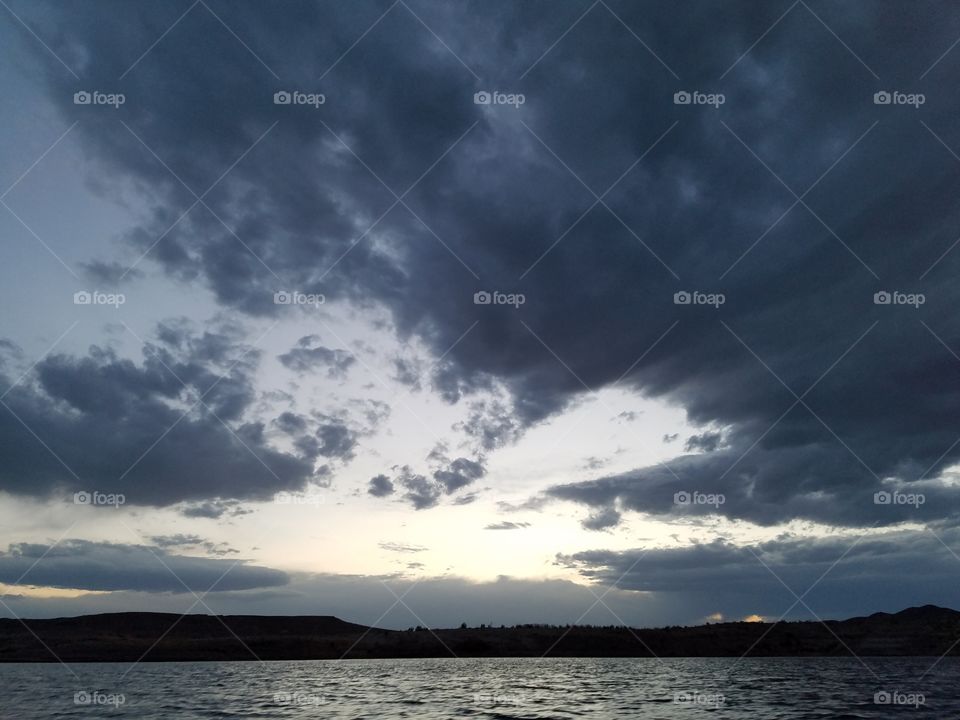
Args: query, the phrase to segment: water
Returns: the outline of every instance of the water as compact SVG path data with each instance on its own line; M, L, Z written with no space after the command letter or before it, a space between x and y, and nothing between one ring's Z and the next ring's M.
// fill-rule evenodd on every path
M74 664L69 669L59 664L0 664L0 717L22 720L40 718L295 718L642 718L670 720L681 718L760 718L767 720L803 718L939 718L960 717L960 658L944 659L921 680L936 658L865 658L865 665L853 658L693 659L449 659L252 662ZM876 704L875 692L887 691L890 704Z

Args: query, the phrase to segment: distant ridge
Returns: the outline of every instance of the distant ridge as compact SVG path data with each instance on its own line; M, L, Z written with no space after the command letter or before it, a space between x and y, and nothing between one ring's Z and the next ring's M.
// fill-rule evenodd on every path
M110 613L50 619L0 619L0 662L192 661L329 659L333 658L500 657L582 656L586 657L827 656L923 656L960 655L960 611L925 604L892 614L881 612L840 621L813 621L770 623L727 622L697 626L636 629L614 626L606 627L526 625L509 628L482 628L399 631L371 628L329 616L184 615L142 612Z

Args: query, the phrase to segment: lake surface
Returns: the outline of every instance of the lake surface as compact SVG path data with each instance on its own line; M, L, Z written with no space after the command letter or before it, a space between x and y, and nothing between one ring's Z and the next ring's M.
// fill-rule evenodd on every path
M448 659L190 663L107 663L85 664L0 664L0 717L27 720L35 718L347 718L689 718L760 718L767 720L802 718L960 718L960 658L942 660L931 670L937 658L802 659L798 658L614 659L571 658L530 659Z

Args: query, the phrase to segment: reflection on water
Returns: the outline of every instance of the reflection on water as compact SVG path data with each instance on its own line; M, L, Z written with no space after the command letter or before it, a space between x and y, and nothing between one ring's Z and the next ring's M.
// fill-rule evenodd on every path
M945 659L933 666L937 658L853 658L675 659L449 659L191 663L104 663L64 666L56 664L0 664L0 681L4 690L0 714L4 718L238 718L651 718L763 718L769 720L801 718L877 718L881 717L938 718L960 717L960 659Z

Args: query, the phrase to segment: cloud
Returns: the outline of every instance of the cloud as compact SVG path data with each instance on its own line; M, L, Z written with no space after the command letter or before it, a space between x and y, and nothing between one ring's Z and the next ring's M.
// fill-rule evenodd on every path
M181 508L180 512L184 517L193 518L201 518L218 519L226 515L233 517L248 514L254 511L244 508L238 501L232 500L228 500L212 499L214 500L205 501L198 503L187 504Z
M618 525L621 520L621 515L615 508L609 507L595 512L585 519L581 523L584 528L588 530L604 530Z
M267 442L263 421L250 415L255 396L253 384L260 353L239 341L234 328L198 333L171 324L161 327L161 342L145 344L141 364L94 345L86 356L49 354L3 399L6 406L0 414L0 433L7 441L0 444L0 487L10 493L43 497L86 490L123 493L128 503L159 506L186 501L201 502L211 499L265 499L280 490L297 490L314 474L311 462L276 449ZM338 451L345 450L345 438L334 443ZM2 377L5 388L13 383Z
M484 530L510 530L529 528L531 523L523 522L501 521L497 523L492 523L485 526Z
M367 493L375 497L385 497L394 493L395 489L394 484L386 475L381 474L374 477L369 480Z
M312 347L313 343L318 340L317 336L305 336L298 341L298 345L287 352L277 357L284 366L300 374L310 373L318 369L326 369L328 378L343 379L352 365L356 364L356 357L348 351L318 346Z
M382 549L392 552L402 553L406 554L423 552L428 550L428 548L419 546L401 543L389 542L381 542L378 546Z
M0 583L97 591L128 591L181 593L214 591L218 592L281 587L289 581L288 575L282 571L251 565L243 561L194 557L171 554L164 547L110 543L68 539L53 545L22 543L11 544L6 552L0 552Z
M715 451L722 443L723 436L721 432L708 432L710 431L690 436L686 441L684 445L684 450L688 452L696 451L709 452Z
M960 253L949 252L959 219L953 161L941 144L960 148L959 99L946 96L924 107L924 125L870 101L869 68L894 48L912 58L952 44L957 34L945 12L859 4L824 10L826 28L799 5L760 44L750 45L782 14L779 8L732 14L719 5L678 18L669 6L616 5L620 23L598 4L566 35L575 17L522 4L424 8L424 20L454 53L438 52L433 37L401 4L393 7L364 40L363 53L337 58L382 12L378 7L312 3L266 22L256 5L231 7L231 27L294 87L313 87L322 67L328 103L316 110L274 105L269 72L207 13L196 11L123 80L122 89L150 101L128 103L116 112L187 185L200 191L218 181L207 202L250 249L239 253L236 240L210 213L195 211L169 230L189 194L134 138L109 123L80 123L74 132L98 170L118 187L139 188L151 212L126 235L127 248L143 253L169 276L203 284L229 309L257 317L301 311L272 301L279 275L288 286L388 312L397 335L422 341L441 362L430 381L445 401L472 403L463 429L485 452L502 446L596 390L613 386L684 407L692 424L723 426L727 448L669 464L687 482L710 487L731 498L718 512L757 522L797 518L856 526L887 511L859 502L892 478L907 485L937 476L960 459L951 401L960 391L957 367ZM91 87L115 87L117 74L173 20L166 9L70 3L44 9L36 22L58 56L85 69ZM495 64L529 100L522 109L474 105L478 84L463 63L482 70ZM580 495L609 494L612 481L627 510L661 503L641 500L660 469L639 467L613 481L603 477ZM727 101L720 110L673 103L679 78L709 77ZM49 96L67 123L77 118L72 77L48 73ZM897 290L925 293L923 308L873 304L874 293ZM493 289L525 294L522 307L474 304L474 292ZM309 475L298 458L268 458L284 486ZM960 491L942 489L926 516L955 517ZM674 303L675 292L723 293L723 306ZM252 492L253 478L216 456L222 476L239 473L240 493ZM46 64L51 59L39 42L22 46ZM830 33L857 38L856 57ZM507 395L496 403L476 398L493 387ZM30 487L48 487L53 480L33 470ZM419 480L418 503L432 503L428 486ZM947 61L932 69L931 79L948 77ZM690 54L691 37L712 39ZM19 457L10 476L31 468ZM405 189L403 205L384 213Z
M474 461L463 457L459 457L452 461L447 468L434 472L434 479L442 485L446 493L452 493L472 483L486 475L486 470L481 461Z

